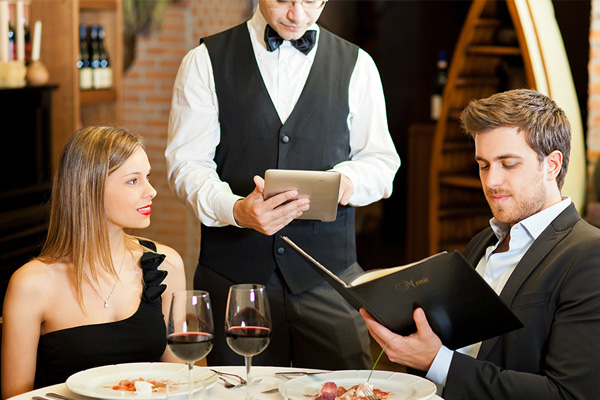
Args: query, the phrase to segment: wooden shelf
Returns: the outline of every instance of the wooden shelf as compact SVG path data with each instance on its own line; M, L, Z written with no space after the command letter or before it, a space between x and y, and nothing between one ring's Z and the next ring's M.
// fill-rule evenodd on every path
M497 87L500 83L500 79L496 76L462 76L457 78L456 82L456 86L465 88L467 87L486 86L495 86Z
M4 213L0 213L0 223L2 224L4 232L9 231L11 232L3 234L0 238L0 243L5 243L9 242L15 238L26 236L30 234L30 232L37 232L38 230L47 228L48 224L47 219L49 211L46 204L38 204ZM26 227L23 229L16 230L14 227ZM40 223L43 218L44 221Z
M479 178L470 176L462 175L448 175L440 177L440 184L444 185L451 186L468 189L476 189L481 190L482 188L481 182Z
M469 55L475 55L498 56L521 56L521 51L519 47L506 46L484 45L471 45L467 47L466 52Z
M462 107L461 109L455 108L448 110L448 120L459 121L461 116L462 111Z
M440 250L444 250L448 251L457 250L463 253L466 247L466 243L463 241L443 241L445 242L441 242L439 246Z
M116 0L79 0L79 9L84 10L84 9L91 10L117 10L118 5Z
M494 18L480 18L482 19L478 19L475 23L476 27L487 27L485 28L494 27L499 27L502 25L502 21L500 19Z
M102 89L98 90L80 90L80 104L83 105L100 104L98 103L115 102L117 99L117 91L114 89Z
M486 216L491 214L489 207L485 206L486 207L463 207L445 208L440 214L440 218L444 219L455 218L468 218L474 216Z
M446 141L443 148L444 152L469 151L473 151L474 147L472 143L467 141L463 141L456 140L452 141Z
M51 183L42 183L37 185L13 190L3 190L0 194L0 209L5 206L2 202L3 200L14 196L25 197L30 196L34 196L38 193L43 192L49 192L51 189Z

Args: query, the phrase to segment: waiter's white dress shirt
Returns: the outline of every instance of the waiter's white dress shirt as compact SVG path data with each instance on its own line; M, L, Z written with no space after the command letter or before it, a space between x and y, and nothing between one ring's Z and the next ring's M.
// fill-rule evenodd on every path
M495 292L499 295L518 263L533 243L555 218L567 208L571 203L570 197L564 197L563 200L515 224L512 228L507 224L500 223L494 217L490 221L490 225L498 239L496 244L487 248L486 252L477 265L476 270L492 288ZM442 345L426 377L441 386L445 386L447 377L454 352ZM480 348L481 342L455 350L476 358ZM494 254L495 250L508 234L510 231L509 251Z
M169 122L168 143L165 151L170 186L176 194L197 216L205 226L237 225L233 215L234 202L250 193L233 193L227 183L220 180L214 160L215 151L220 139L219 110L212 67L206 46L202 44L189 52L182 61L174 86L172 104ZM389 132L383 90L378 71L372 59L366 52L359 50L357 62L351 77L349 88L349 114L347 122L350 132L350 160L339 163L332 168L348 177L354 185L354 191L349 204L363 206L391 195L393 178L400 164L400 160ZM276 51L268 52L264 41L265 19L258 9L253 17L247 24L256 60L265 85L282 123L289 117L301 93L313 63L318 44L306 56L296 49L286 40ZM315 24L308 29L316 30L318 43L319 27Z

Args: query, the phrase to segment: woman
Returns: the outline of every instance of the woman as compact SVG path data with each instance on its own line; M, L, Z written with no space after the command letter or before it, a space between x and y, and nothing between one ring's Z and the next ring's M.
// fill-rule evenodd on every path
M157 194L149 182L150 166L140 138L124 130L110 127L89 127L77 132L69 141L63 150L54 182L48 235L40 256L21 267L12 276L6 294L3 311L4 320L2 350L2 399L34 389L65 381L71 374L84 369L111 364L129 362L178 361L167 351L165 321L172 291L185 289L185 279L182 259L177 252L166 246L138 238L126 233L125 228L143 229L149 226L152 200Z

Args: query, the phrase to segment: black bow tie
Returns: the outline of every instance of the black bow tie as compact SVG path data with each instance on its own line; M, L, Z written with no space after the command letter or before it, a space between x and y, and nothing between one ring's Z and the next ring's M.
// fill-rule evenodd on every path
M316 36L317 32L314 30L308 30L302 37L296 40L290 40L291 45L304 54L307 55L315 45ZM269 25L267 25L265 31L264 38L268 51L272 52L278 48L283 43L284 39Z

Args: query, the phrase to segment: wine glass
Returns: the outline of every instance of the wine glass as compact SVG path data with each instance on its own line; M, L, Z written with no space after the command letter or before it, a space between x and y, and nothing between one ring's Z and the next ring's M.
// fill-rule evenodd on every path
M257 284L241 284L231 286L229 290L226 309L225 326L226 340L230 348L237 354L244 356L245 360L247 385L246 394L246 400L250 399L251 387L252 383L250 373L252 356L259 354L269 345L271 334L271 319L269 305L265 287Z
M211 302L208 292L196 290L183 290L172 293L167 331L167 339L168 347L175 356L187 362L188 368L188 400L192 399L193 382L192 375L193 364L206 356L211 350L213 346L214 331ZM206 388L203 383L205 398L206 396Z

